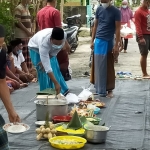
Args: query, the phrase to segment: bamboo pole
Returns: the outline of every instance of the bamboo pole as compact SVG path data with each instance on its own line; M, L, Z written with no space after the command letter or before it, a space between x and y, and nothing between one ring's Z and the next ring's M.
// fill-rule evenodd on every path
M63 10L64 4L64 0L61 0L60 7L61 19L62 23L63 21Z

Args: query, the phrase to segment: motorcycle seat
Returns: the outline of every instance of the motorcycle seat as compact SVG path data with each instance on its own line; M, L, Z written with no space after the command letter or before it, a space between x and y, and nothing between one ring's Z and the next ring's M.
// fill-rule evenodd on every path
M76 28L70 28L63 30L67 33L67 37L69 37L78 29Z

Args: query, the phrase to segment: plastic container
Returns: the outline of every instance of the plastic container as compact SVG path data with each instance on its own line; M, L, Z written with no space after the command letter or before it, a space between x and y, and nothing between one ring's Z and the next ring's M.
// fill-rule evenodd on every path
M54 116L52 119L54 123L67 122L71 122L69 121L73 118L70 116Z

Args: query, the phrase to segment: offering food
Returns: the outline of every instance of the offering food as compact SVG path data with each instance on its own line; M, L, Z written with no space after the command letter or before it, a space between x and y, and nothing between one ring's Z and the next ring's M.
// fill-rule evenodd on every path
M68 122L73 118L70 116L54 116L52 119L54 123L67 122Z
M101 119L96 117L87 117L86 119L95 125L98 125L100 123Z
M36 138L37 140L41 140L42 138L47 139L51 139L51 138L56 136L56 132L57 132L55 129L55 125L54 124L50 122L49 125L48 127L48 125L44 125L43 127L43 125L36 129L37 137Z
M74 136L56 136L58 137L51 138L49 141L53 147L57 148L58 149L67 149L69 150L74 149L78 149L83 147L87 141L86 140L86 139L80 137Z

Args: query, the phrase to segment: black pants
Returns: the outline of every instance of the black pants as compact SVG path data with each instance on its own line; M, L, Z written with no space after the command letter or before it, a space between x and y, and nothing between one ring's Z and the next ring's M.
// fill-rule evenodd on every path
M124 50L127 50L128 43L128 39L124 39L124 43L123 41L123 37L122 39L121 37L122 43Z

